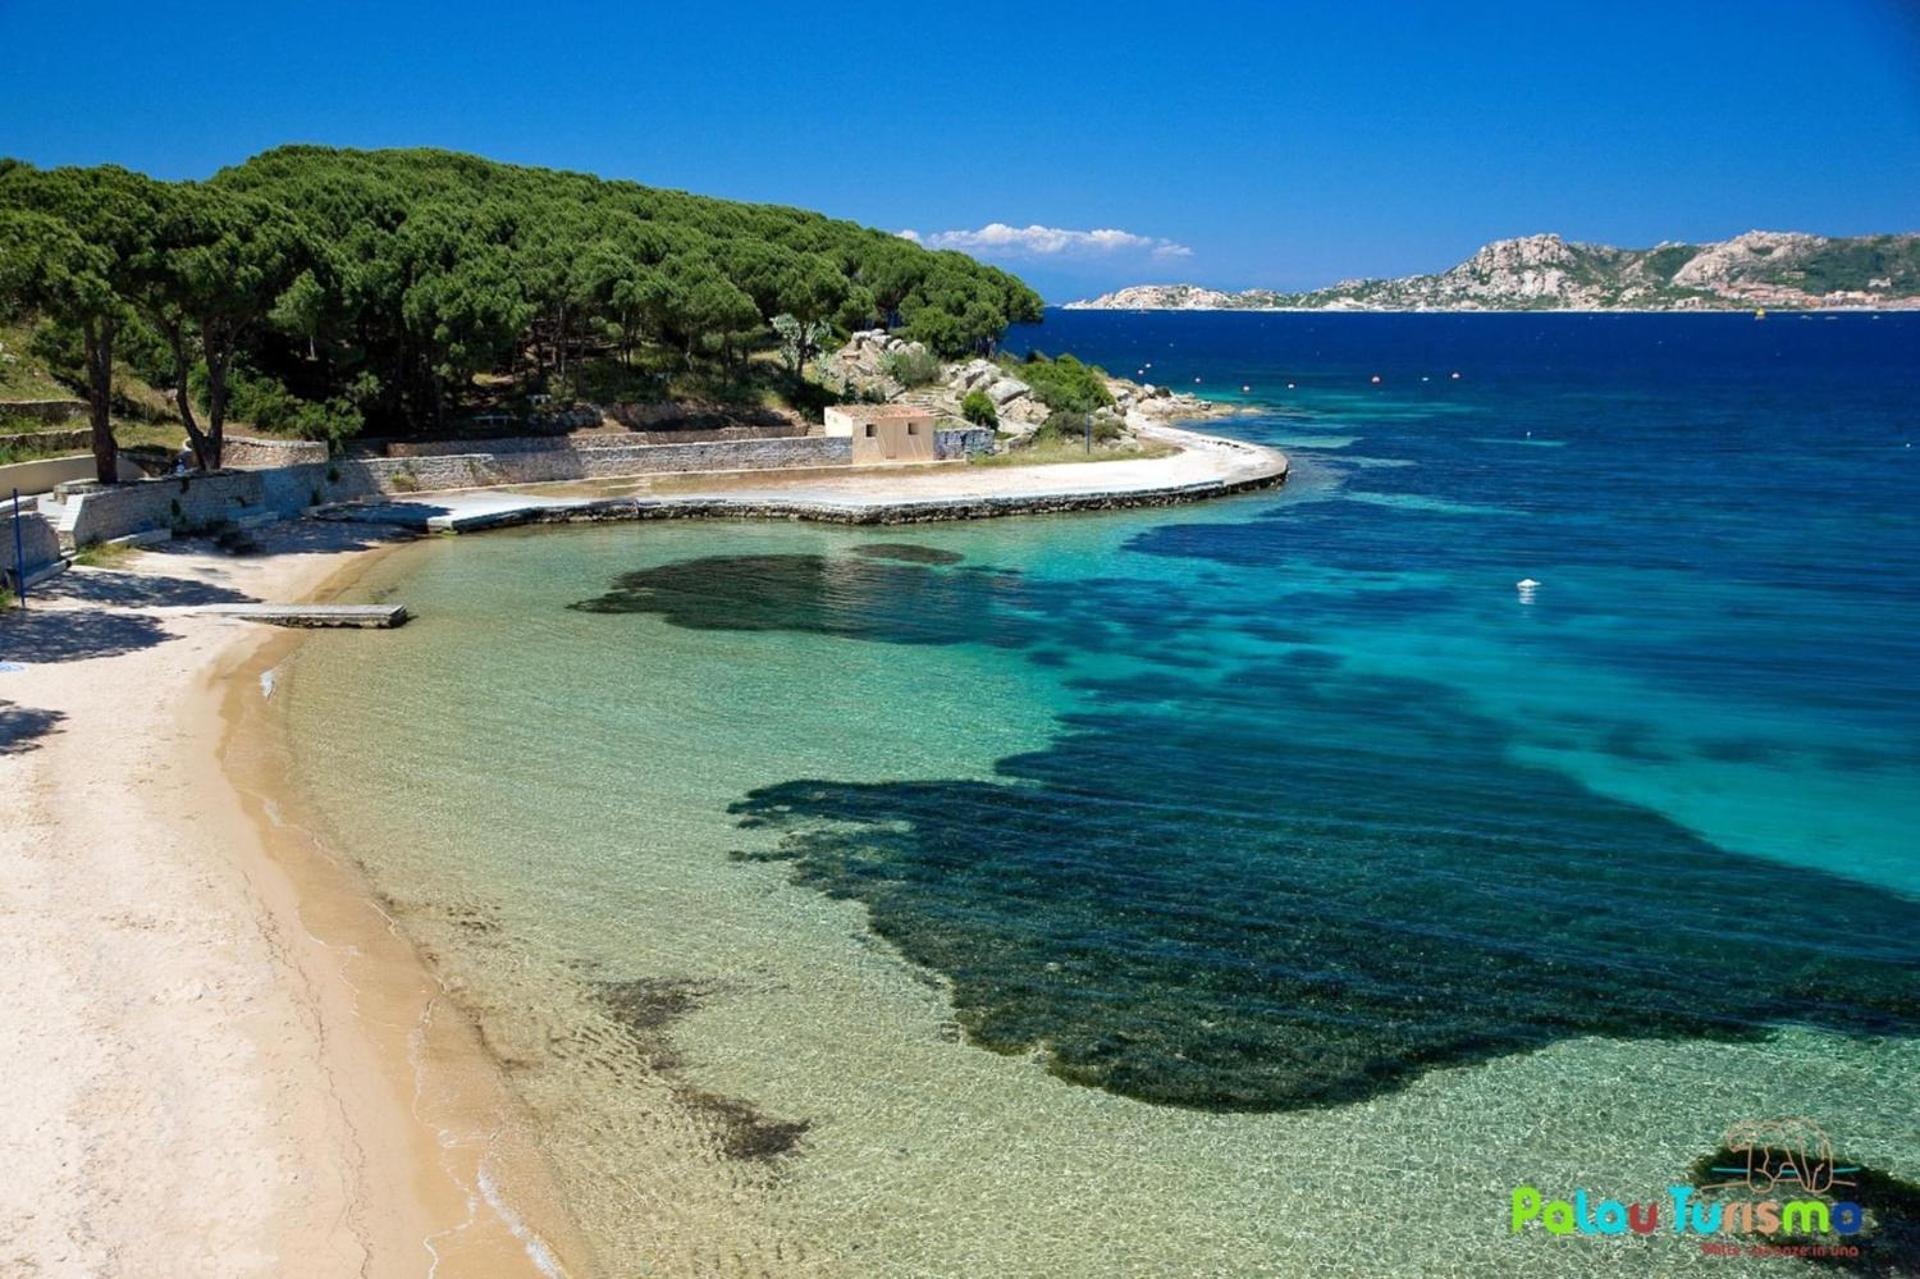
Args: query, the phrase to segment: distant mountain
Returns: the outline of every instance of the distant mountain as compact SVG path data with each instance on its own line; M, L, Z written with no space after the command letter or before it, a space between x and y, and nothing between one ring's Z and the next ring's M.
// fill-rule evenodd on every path
M1132 286L1094 299L1067 303L1067 309L1453 311L1508 310L1700 310L1754 308L1920 308L1920 234L1833 238L1805 234L1753 231L1723 242L1700 245L1669 243L1645 250L1567 242L1558 235L1548 234L1491 242L1464 262L1443 273L1388 279L1357 279L1303 294L1257 289L1231 293L1185 284Z

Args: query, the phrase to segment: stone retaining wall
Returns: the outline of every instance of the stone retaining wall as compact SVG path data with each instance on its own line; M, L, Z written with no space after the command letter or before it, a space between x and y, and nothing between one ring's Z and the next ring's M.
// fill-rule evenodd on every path
M193 529L264 515L289 517L311 506L387 494L406 494L519 483L536 483L652 474L849 465L850 440L819 437L788 438L515 453L472 453L432 457L343 459L258 470L230 470L209 474L192 474L91 489L68 499L74 510L67 532L78 547L154 528Z
M4 578L8 586L17 591L19 582L58 560L61 552L57 534L50 522L42 515L22 513L19 520L20 547L23 554L18 561L15 556L16 544L12 503L0 501L0 578Z
M0 418L25 418L52 423L86 419L89 412L89 405L84 400L38 400L34 401L0 401Z
M808 428L805 422L789 411L738 406L691 404L671 401L616 403L607 406L605 414L622 425L638 431L698 429L702 430L747 427L772 429L790 435L805 433Z
M222 466L232 469L259 469L322 462L328 458L327 444L317 441L269 439L229 435L225 438L222 453Z
M557 449L590 450L630 448L635 446L794 438L801 434L792 424L783 423L776 425L728 425L709 429L681 428L570 436L563 441L535 436L463 440L412 441L395 440L383 442L376 451L391 459L480 453L495 454L550 452Z
M0 444L41 451L91 450L92 434L90 428L26 432L0 435Z

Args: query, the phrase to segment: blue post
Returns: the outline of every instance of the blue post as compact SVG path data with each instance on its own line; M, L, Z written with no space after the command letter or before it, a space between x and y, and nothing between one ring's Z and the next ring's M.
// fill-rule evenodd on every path
M20 501L18 489L14 488L12 492L12 518L15 553L15 571L18 599L22 608L26 607L27 601L26 567L24 562L23 539L21 530Z

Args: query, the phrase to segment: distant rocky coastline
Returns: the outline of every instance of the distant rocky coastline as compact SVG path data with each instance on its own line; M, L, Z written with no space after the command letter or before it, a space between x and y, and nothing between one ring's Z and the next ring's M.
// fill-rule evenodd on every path
M1570 242L1552 233L1492 242L1447 272L1390 279L1353 280L1301 294L1258 289L1230 293L1188 284L1130 286L1096 298L1068 303L1066 309L1113 310L1523 311L1540 310L1696 311L1761 308L1800 309L1920 309L1920 234L1834 238L1798 233L1753 231L1722 242L1703 244L1667 243L1645 250Z

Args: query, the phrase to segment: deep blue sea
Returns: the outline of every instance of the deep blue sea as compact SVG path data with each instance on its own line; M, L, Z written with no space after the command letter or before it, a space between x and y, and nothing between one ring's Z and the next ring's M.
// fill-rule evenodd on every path
M538 531L425 543L386 560L361 590L401 596L421 616L366 663L364 641L317 635L280 680L312 802L446 969L507 1059L592 1235L657 1272L1121 1274L1749 1273L1684 1241L1510 1238L1507 1195L1520 1183L1645 1199L1677 1181L1737 1123L1799 1115L1873 1170L1920 1180L1920 1052L1920 315L1275 315L1055 312L1008 340L1247 408L1210 428L1282 447L1294 464L1285 489L1190 508L887 530L728 523Z

